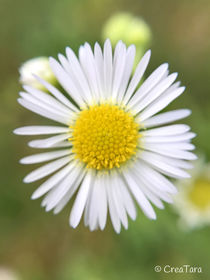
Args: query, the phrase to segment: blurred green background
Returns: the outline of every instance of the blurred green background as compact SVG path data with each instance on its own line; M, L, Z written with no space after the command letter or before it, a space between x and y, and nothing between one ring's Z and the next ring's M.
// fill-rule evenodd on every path
M22 179L33 167L21 166L18 162L21 157L32 153L31 149L26 145L27 137L19 137L12 134L14 128L25 125L47 123L39 117L20 107L16 101L20 90L18 69L22 62L37 56L55 56L59 52L64 53L65 46L70 45L76 52L80 44L88 40L92 45L96 41L102 42L101 33L104 22L115 12L126 11L142 17L149 25L152 31L152 41L149 47L152 49L152 57L147 74L164 62L169 62L171 71L178 71L180 79L187 89L184 95L170 105L170 109L189 107L194 113L186 121L198 135L194 142L200 151L210 160L210 93L209 86L210 78L210 0L129 0L35 0L0 0L0 41L0 59L1 63L0 72L1 81L0 86L0 124L1 128L0 147L1 156L0 219L0 266L13 270L21 280L84 280L167 279L210 279L210 228L206 227L192 232L183 232L177 225L177 215L168 205L164 211L157 210L158 221L149 221L140 212L136 222L130 222L128 231L122 230L120 235L115 234L110 225L103 232L97 231L92 233L81 224L75 231L68 226L69 204L59 216L44 212L40 205L40 200L31 201L30 196L38 185L36 183L28 185L22 183ZM180 266L186 264L203 267L203 274L154 273L154 265Z

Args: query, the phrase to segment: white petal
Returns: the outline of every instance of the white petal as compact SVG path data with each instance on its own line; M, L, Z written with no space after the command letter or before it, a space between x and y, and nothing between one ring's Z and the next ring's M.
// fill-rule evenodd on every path
M197 156L190 152L185 151L177 149L172 149L171 150L170 145L168 149L166 144L164 148L163 145L154 144L146 143L143 147L143 149L147 150L160 154L170 157L175 158L189 160L193 160L197 159Z
M121 103L123 99L125 92L126 89L128 85L129 79L130 79L133 67L133 65L135 57L136 50L134 45L132 45L128 47L126 55L126 59L125 64L124 71L122 79L120 86L118 95L117 99L118 103Z
M161 191L155 188L152 188L151 184L150 184L149 180L147 181L144 180L144 183L146 184L141 184L141 187L147 198L155 205L159 208L162 209L164 208L162 201L166 202L170 204L173 203L173 198L172 200L171 194L169 194L163 191Z
M157 188L156 187L152 181L148 178L141 179L143 178L141 177L142 178L138 179L141 183L142 181L141 187L142 191L145 191L146 188L153 196L157 197L157 199L160 199L168 203L173 203L173 198L172 200L171 194L168 193ZM148 196L148 192L146 192L145 192L145 196L147 194ZM158 203L157 200L156 202Z
M139 114L139 119L143 122L150 117L157 113L163 109L168 105L175 99L184 92L185 88L186 87L181 87L177 89L176 89L168 94L163 96L161 96L153 103L146 108L143 112Z
M148 218L152 219L156 219L156 215L151 205L141 190L137 183L134 179L132 175L128 172L124 172L123 174L129 188L139 205L142 210Z
M95 178L94 185L93 183L91 187L92 189L90 200L89 214L88 221L89 226L91 231L95 230L97 227L97 223L99 210L100 204L100 199L98 189L101 186L98 183L98 178Z
M84 224L87 228L89 225L89 217L90 209L92 194L93 188L91 187L88 194L87 200L84 211ZM93 185L95 181L95 179L94 177L92 184Z
M75 88L77 93L79 92L84 100L87 100L86 92L84 92L77 78L78 74L77 72L76 76L73 71L72 67L67 59L64 55L60 54L58 54L58 58L62 66L69 76Z
M92 176L91 172L88 172L85 177L81 185L76 198L72 209L71 212L69 221L71 226L74 228L78 225L82 216L83 212L87 199L88 195L92 182Z
M163 201L169 204L172 204L173 203L173 199L172 195L167 193L158 191L154 189L153 188L153 192L152 193Z
M83 81L85 83L83 84L80 78L81 78L79 74L74 68L75 65L68 61L63 55L59 54L58 57L61 63L65 70L69 75L70 77L72 82L77 90L77 93L80 93L83 99L86 103L91 103L93 98L92 94L88 85L86 85L86 81L87 80ZM82 69L81 70L82 72Z
M28 144L30 147L35 148L44 148L55 147L54 145L60 142L69 138L71 136L68 134L59 134L61 135L57 135L46 139L34 140L30 141Z
M104 76L104 98L109 97L111 94L112 85L113 73L112 53L112 49L110 40L106 40L104 46L104 63L103 61L104 69L103 68Z
M84 211L84 224L87 228L89 225L89 229L92 231L95 230L91 228L93 227L90 227L90 209L92 196L93 188L91 187L89 191L88 197L87 200ZM96 224L94 226L97 224L97 220L96 219ZM94 184L94 179L93 182Z
M21 98L18 98L18 102L24 107L29 110L44 117L55 121L63 124L68 125L69 123L69 119L65 117L58 115L44 109L39 107L28 101Z
M80 172L80 169L76 167L75 167L69 171L69 173L56 188L52 191L51 196L46 206L46 211L50 211L51 210L58 205L58 204L74 185L75 182Z
M90 88L88 84L88 82L83 71L79 62L76 56L72 50L68 47L66 48L66 52L68 60L73 72L74 72L75 77L80 85L80 86L83 90L83 91L86 95L87 101L89 101L91 100L93 96L92 96Z
M31 199L36 199L40 197L46 193L50 190L66 176L73 167L74 166L73 163L70 163L52 176L42 184L40 186L32 195Z
M135 164L133 168L135 172L136 175L145 180L148 181L152 188L152 189L156 189L158 191L164 192L168 192L173 194L177 193L177 190L175 186L166 178L163 175L156 171L148 165L143 162L142 160L138 160Z
M39 163L47 161L61 157L67 155L71 153L71 150L69 149L65 150L63 150L50 152L38 154L33 155L25 157L20 160L20 163L25 164L30 164Z
M104 97L106 97L106 93L107 94L105 89L104 74L104 61L103 54L101 48L98 43L95 43L94 49L94 53L96 68L97 71L99 76L99 81L101 85L101 89L104 94ZM106 62L107 64L107 61Z
M32 142L37 140L35 140L31 141L27 144L31 147L39 149L46 149L59 148L68 147L72 147L72 143L69 141L61 141L54 144L48 147L45 146L45 142L43 146L40 145L40 142L38 146L36 142L34 143ZM40 141L39 139L38 141Z
M149 128L149 127L158 126L169 123L174 122L178 120L182 119L189 116L191 113L191 111L187 109L178 109L180 110L176 110L163 113L159 114L144 121L144 127Z
M81 95L78 91L71 79L70 77L62 67L54 58L50 57L49 60L50 65L54 74L62 86L73 99L77 104L81 107L85 105Z
M118 214L117 211L114 200L111 189L112 187L110 183L111 182L111 178L108 178L108 180L106 180L105 184L107 192L108 203L110 216L113 227L116 232L116 233L120 233L121 227L120 219Z
M189 131L190 129L191 128L187 125L182 124L178 124L176 125L172 125L159 128L152 129L144 131L141 133L145 136L168 136L173 135L182 134Z
M35 75L34 75L37 80L45 87L48 91L62 103L70 109L75 112L76 112L80 111L75 107L75 105L70 102L69 99L66 98L63 93L62 93L55 87L51 84L46 81Z
M116 59L114 64L113 75L112 96L113 100L117 100L118 95L123 76L125 66L126 58L126 48L124 44L123 43L120 49L119 48L119 53L117 54Z
M196 136L196 134L192 132L188 132L180 135L170 136L148 136L142 137L142 142L145 143L176 143L185 141L189 141Z
M27 183L33 182L38 180L49 175L57 170L68 163L71 159L70 156L66 156L66 157L59 159L55 161L49 163L35 170L30 173L24 178L24 182Z
M50 95L49 94L37 89L26 85L27 86L23 86L24 89L33 96L34 96L34 98L38 99L54 108L59 111L64 112L69 115L70 114L72 114L72 110L71 110L62 103Z
M162 94L163 94L166 89L174 82L177 77L177 73L173 73L164 79L159 82L145 97L142 97L142 95L139 95L139 98L135 100L133 107L132 105L132 110L133 110L138 113L141 111L155 100Z
M133 176L136 176L136 178L139 184L139 186L142 191L146 197L147 198L156 206L161 209L165 208L163 204L156 194L157 190L159 194L163 192L154 184L159 184L156 182L152 184L151 185L152 179L152 175L150 180L150 174L148 177L148 174L144 176L141 175L145 173L141 172L141 174L140 175L139 170L135 171L134 173L133 171ZM140 170L142 171L144 170Z
M195 148L196 147L192 144L188 142L182 141L184 142L167 143L144 143L142 146L140 142L140 147L143 148L147 149L147 147L153 147L157 149L161 149L174 150L194 150Z
M77 178L74 182L73 186L63 198L57 205L54 210L54 214L58 214L66 205L72 197L77 190L83 180L84 177L86 173L85 168L84 170L81 166L80 168L80 172ZM78 165L77 168L79 168Z
M126 230L128 227L128 221L127 216L123 202L123 197L120 190L119 181L118 182L117 177L116 177L114 178L113 178L110 191L112 192L112 196L114 201L117 212L122 223Z
M100 73L97 68L97 64L92 50L89 44L87 43L86 42L84 48L85 46L88 55L88 59L90 64L92 67L88 69L88 70L92 72L90 78L91 76L91 80L94 81L94 86L96 91L95 95L98 99L98 100L104 97L104 92L102 88L102 86L100 82ZM111 42L110 45L111 47Z
M131 99L128 103L129 106L132 107L134 105L148 93L154 86L158 84L158 82L162 79L168 68L168 64L166 63L165 63L160 66L149 76L135 93Z
M151 52L150 50L146 52L146 53L141 60L137 66L137 67L133 76L130 82L127 90L124 97L123 102L125 105L128 102L143 76L149 62L151 54Z
M99 218L99 226L101 230L103 230L106 224L107 214L107 198L106 187L104 185L104 181L103 179L100 186L98 186L98 190L100 199L100 204L99 211L98 216L99 214L98 220Z
M103 230L105 226L106 222L107 214L107 198L106 189L104 185L104 176L106 176L107 175L103 175L101 176L97 176L95 179L94 184L89 196L89 200L86 207L85 220L86 227L89 223L90 229L91 230L95 230L98 226Z
M144 167L144 172L146 166L142 161L141 164L140 168L142 168L142 169L132 169L132 171L131 172L136 179L136 182L139 182L139 186L144 193L146 187L146 189L147 189L153 194L168 203L172 203L173 202L170 195L164 189L159 186L162 186L164 182L165 183L163 179L164 177L160 174L152 169L150 167L149 174L148 172L146 173L143 172L143 169L142 167ZM175 193L176 190L173 185L173 187L175 190L169 192L171 193ZM165 181L167 180L165 177Z
M160 199L145 186L142 184L141 183L141 188L146 197L157 207L161 209L164 209L164 206Z
M18 128L13 131L15 134L22 135L43 135L52 134L65 133L69 131L69 129L68 127L50 126L26 126L24 127Z
M180 159L171 158L164 156L159 155L159 157L160 157L168 164L179 167L180 168L187 169L191 169L193 168L193 164L188 161L187 161Z
M52 113L52 114L62 117L66 119L69 119L73 117L73 114L71 112L69 113L64 112L59 109L52 106L52 104L43 102L43 101L36 98L30 94L23 92L21 92L19 93L23 100L27 101L27 102L32 104L38 108L45 110Z
M119 40L116 45L114 51L113 64L115 65L119 54L120 52L120 50L124 44L122 41L123 40Z
M55 144L54 143L51 147L47 147L47 148L51 148L64 147L71 147L72 145L73 144L69 141L62 141L60 142L59 142Z
M92 96L94 97L94 101L98 100L99 96L99 92L98 81L96 75L96 67L94 58L90 45L86 43L85 45L80 47L79 50L79 60L82 66L82 68L87 78L91 91Z
M188 178L190 177L189 174L184 171L176 166L172 165L172 163L175 163L174 158L173 160L169 158L149 152L144 151L142 152L141 153L140 158L146 162L154 167L161 172L171 177L176 178Z
M135 206L131 196L124 181L120 178L119 179L119 184L121 193L123 198L123 202L126 210L128 214L131 218L133 220L137 219L136 218L136 214L137 215Z

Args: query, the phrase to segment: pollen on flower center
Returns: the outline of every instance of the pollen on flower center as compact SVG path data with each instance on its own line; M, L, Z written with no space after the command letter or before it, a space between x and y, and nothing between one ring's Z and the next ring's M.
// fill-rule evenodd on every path
M129 112L125 112L123 109L116 105L108 104L102 104L100 105L94 105L80 112L79 116L72 127L73 131L71 139L75 156L85 163L88 168L93 168L98 170L107 169L111 169L115 167L119 167L136 153L137 144L139 136L139 125L134 121L134 117Z

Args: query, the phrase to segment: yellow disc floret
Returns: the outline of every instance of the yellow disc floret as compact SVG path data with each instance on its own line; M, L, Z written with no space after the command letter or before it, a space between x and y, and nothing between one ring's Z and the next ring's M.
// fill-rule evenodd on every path
M73 147L73 151L76 157L86 164L87 167L99 170L106 169L111 169L115 167L120 167L125 162L131 158L136 152L139 135L139 127L134 118L129 112L125 112L123 109L116 105L108 104L102 104L100 105L94 105L80 112L78 117L72 127L72 138L68 140L72 141Z
M189 198L192 203L198 208L201 210L205 210L208 208L210 208L210 181L209 181L202 179L198 179L193 186L189 194Z

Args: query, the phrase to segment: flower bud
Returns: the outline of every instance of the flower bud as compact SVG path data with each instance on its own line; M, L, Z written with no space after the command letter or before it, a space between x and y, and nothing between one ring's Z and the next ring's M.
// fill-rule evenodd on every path
M49 63L49 59L46 57L38 57L31 59L22 64L23 65L19 68L20 76L20 83L25 85L29 85L38 89L42 90L46 90L44 87L33 75L34 74L50 83L55 85L56 83L56 78L53 73L50 67Z
M123 13L118 13L113 15L104 25L102 33L103 39L107 38L111 38L110 39L113 45L117 45L115 44L120 40L127 44L125 45L135 44L137 48L147 48L147 46L151 40L151 31L149 27L145 21L142 18L133 16L132 14L121 12Z

